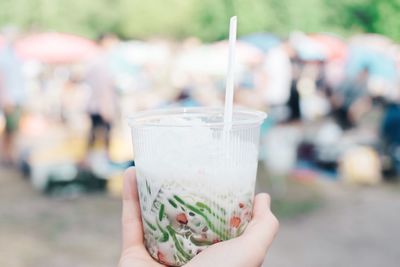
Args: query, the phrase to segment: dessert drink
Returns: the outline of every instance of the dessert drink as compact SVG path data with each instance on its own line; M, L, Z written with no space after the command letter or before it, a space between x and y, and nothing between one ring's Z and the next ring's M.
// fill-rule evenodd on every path
M224 128L223 109L197 108L175 109L146 112L139 114L131 119L131 123L138 186L145 242L146 247L152 257L162 263L174 266L181 266L212 244L239 236L245 229L251 218L252 206L257 168L259 133L259 128L266 115L262 112L247 110L238 110L233 112L233 118L229 132Z

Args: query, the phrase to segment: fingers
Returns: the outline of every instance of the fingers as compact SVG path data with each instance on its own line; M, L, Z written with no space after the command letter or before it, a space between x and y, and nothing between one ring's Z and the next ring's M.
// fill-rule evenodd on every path
M122 228L123 250L143 243L143 236L142 231L140 209L137 188L135 169L134 168L130 168L126 170L124 175L123 196L122 221Z
M252 267L261 265L265 258L266 253L273 240L279 225L278 221L270 210L270 198L268 194L259 194L254 198L253 217L242 236L223 242L211 246L191 260L185 267L219 266L241 267L246 266Z
M261 193L255 196L253 211L253 217L251 222L252 226L250 228L251 234L257 234L258 231L263 234L259 237L261 241L263 241L265 245L269 245L272 241L276 234L279 228L279 222L275 216L271 211L270 207L271 203L271 199L269 195L265 193Z
M268 215L268 214L270 211L271 200L269 195L265 193L259 193L261 194L257 194L254 199L253 212L253 220L263 219L264 216Z
M269 195L265 193L257 194L254 200L253 215L252 221L250 222L243 235L243 239L244 237L255 248L254 252L260 256L264 257L267 250L270 246L277 232L279 227L279 223L276 217L272 213L270 209L270 205L271 201Z

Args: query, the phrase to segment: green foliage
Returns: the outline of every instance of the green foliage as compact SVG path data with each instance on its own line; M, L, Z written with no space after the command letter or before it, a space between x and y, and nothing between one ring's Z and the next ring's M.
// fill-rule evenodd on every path
M146 38L156 36L170 37L178 39L193 35L207 41L219 40L227 37L229 17L235 14L239 17L238 34L244 34L267 31L286 36L290 32L294 30L300 30L308 32L332 31L344 34L351 34L355 32L370 32L384 34L400 42L400 22L397 18L400 13L400 0L246 0L93 0L0 0L0 26L14 24L26 30L32 29L53 30L71 32L93 38L101 32L112 31L125 38Z
M400 13L400 0L326 0L327 3L331 4L332 8L329 15L330 21L331 24L336 25L340 28L345 29L347 33L362 32L377 33L385 35L395 40L400 41L400 22L397 17Z

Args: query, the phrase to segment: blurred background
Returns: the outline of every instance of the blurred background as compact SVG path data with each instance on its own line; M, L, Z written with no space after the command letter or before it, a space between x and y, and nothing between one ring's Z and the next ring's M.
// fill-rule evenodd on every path
M0 0L0 134L1 138L0 195L0 265L10 267L117 266L120 249L120 196L123 170L134 163L126 117L137 111L172 106L223 106L228 48L227 41L229 17L238 14L238 34L235 105L266 111L270 115L262 126L257 191L268 191L273 197L272 207L281 222L281 229L264 265L277 267L296 266L398 266L400 261L399 245L400 235L400 47L400 0L394 0L245 0L156 0L148 1L126 0L12 0Z

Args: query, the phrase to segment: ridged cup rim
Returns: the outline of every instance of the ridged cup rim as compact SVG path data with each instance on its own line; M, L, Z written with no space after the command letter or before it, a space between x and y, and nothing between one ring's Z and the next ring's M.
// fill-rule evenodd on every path
M203 118L209 116L221 116L223 119L224 112L224 108L194 107L189 107L185 108L173 108L157 109L139 112L133 115L128 117L129 126L134 127L148 126L151 127L191 127L195 126L197 127L220 128L226 127L223 121L214 122L194 123L189 120L181 121L178 123L166 120L159 122L155 122L154 120L163 118L174 117L179 117L181 114L183 118L189 118L194 117ZM240 127L254 125L261 125L267 116L267 113L261 111L243 108L238 108L233 110L233 121L230 123L231 127Z

